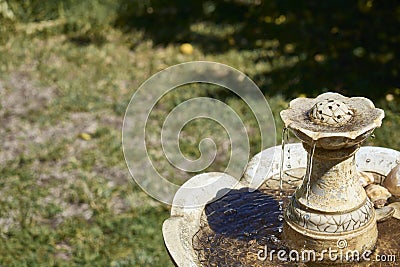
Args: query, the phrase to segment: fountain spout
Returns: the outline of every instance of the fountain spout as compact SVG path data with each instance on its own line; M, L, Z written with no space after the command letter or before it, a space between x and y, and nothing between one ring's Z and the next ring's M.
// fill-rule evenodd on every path
M309 250L314 250L322 259L332 261L322 252L330 249L341 250L345 256L347 251L357 251L360 255L365 251L374 249L378 234L373 205L366 195L364 190L360 184L355 162L355 154L364 140L372 133L375 128L379 127L384 116L383 110L376 108L370 100L360 97L348 98L336 93L324 93L314 99L300 98L291 101L289 108L281 112L281 117L285 124L301 141L308 154L307 169L302 185L298 187L291 201L285 211L285 222L283 232L283 237L292 249L300 251L305 247ZM337 259L341 261L351 260L351 259Z

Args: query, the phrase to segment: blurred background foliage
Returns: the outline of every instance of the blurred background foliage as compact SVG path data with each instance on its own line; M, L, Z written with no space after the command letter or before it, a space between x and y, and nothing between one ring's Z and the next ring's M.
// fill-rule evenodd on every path
M153 0L135 1L113 0L94 0L88 1L66 0L43 1L35 0L0 0L1 30L6 31L23 23L39 23L25 29L29 32L51 34L51 31L68 33L72 39L82 43L94 42L100 44L105 41L109 27L117 27L127 32L138 29L144 31L144 37L153 40L156 45L187 42L191 43L202 49L204 53L220 53L233 48L259 52L253 59L255 64L260 61L267 62L271 66L251 76L264 91L269 94L281 93L290 98L302 93L309 95L315 95L329 89L352 95L364 95L375 99L384 97L388 93L399 95L400 63L398 59L400 47L400 3L395 0L380 1L372 0L344 1L312 1L300 2L292 0L276 1L246 0L196 1L173 0L169 1ZM46 23L53 23L55 27L46 27ZM3 41L7 38L5 34L1 34ZM132 42L132 48L137 43Z

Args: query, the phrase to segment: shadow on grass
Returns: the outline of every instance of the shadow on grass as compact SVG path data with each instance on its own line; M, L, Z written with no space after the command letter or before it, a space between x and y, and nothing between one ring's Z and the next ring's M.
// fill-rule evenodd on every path
M272 62L274 58L295 58L297 63L290 66L276 67L252 77L265 92L271 95L281 93L290 98L302 93L313 96L325 90L332 90L349 95L362 95L374 99L381 98L388 93L393 93L400 84L399 74L400 64L397 60L400 50L400 34L398 30L400 22L400 3L393 0L382 2L363 0L349 2L342 0L331 2L309 1L300 3L292 0L280 1L238 1L194 1L172 0L167 4L157 0L138 3L126 1L122 6L116 24L128 30L133 28L143 30L146 38L152 39L156 45L179 44L185 42L189 42L200 48L205 54L214 53L222 53L230 49L255 51L256 61ZM215 28L225 29L231 27L233 31L222 35L214 34L213 30L206 34L193 31L192 25L203 23ZM272 58L262 53L258 52L263 43L272 40L278 40L279 44L273 51Z

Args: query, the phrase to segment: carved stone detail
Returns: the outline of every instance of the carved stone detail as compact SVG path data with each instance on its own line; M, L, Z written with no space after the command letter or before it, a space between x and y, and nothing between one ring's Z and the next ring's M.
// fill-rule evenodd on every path
M353 112L346 104L339 100L333 99L326 99L315 104L311 110L310 115L311 118L314 122L322 124L326 124L334 126L338 126L343 124L349 121L353 116Z
M341 233L356 230L368 224L369 220L373 219L373 203L368 199L362 207L351 212L340 214L327 214L308 211L302 208L297 202L295 198L293 198L285 213L285 217L291 221L291 222L309 230L328 233Z

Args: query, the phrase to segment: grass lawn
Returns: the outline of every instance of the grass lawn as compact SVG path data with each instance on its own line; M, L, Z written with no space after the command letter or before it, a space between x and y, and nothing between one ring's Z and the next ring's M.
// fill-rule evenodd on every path
M162 222L169 217L169 207L154 200L145 194L131 179L123 157L121 143L121 130L124 113L131 96L142 82L160 70L175 64L195 60L206 60L220 62L231 66L253 77L297 64L301 57L292 54L280 55L275 51L280 45L277 39L259 41L259 49L238 49L234 44L223 51L210 52L195 44L193 53L186 55L181 52L179 43L160 45L145 37L142 30L123 31L113 28L107 30L106 38L100 44L95 42L83 42L64 33L31 33L24 30L10 31L0 46L0 266L172 266L163 242L161 230ZM158 138L165 114L179 103L196 96L209 96L218 98L227 103L240 115L251 134L251 156L260 151L260 139L254 118L241 100L220 88L216 89L193 85L185 89L178 89L162 99L152 114L148 131L153 139ZM400 149L398 134L400 130L399 99L396 93L393 100L382 98L374 99L376 105L384 109L387 114L381 129L376 130L374 139L368 140L368 144ZM197 142L206 136L213 136L219 145L227 141L222 129L208 121L199 121L185 127L181 139L182 152L190 157L198 157ZM194 174L173 169L160 152L160 141L150 142L149 151L159 171L182 182ZM276 119L278 138L282 127L278 112L287 107L289 98L281 94L264 91ZM197 23L191 30L222 38L229 38L231 28L213 31L208 24ZM218 155L215 163L208 170L223 170L229 160L229 154ZM255 62L258 57L265 54L272 60Z

